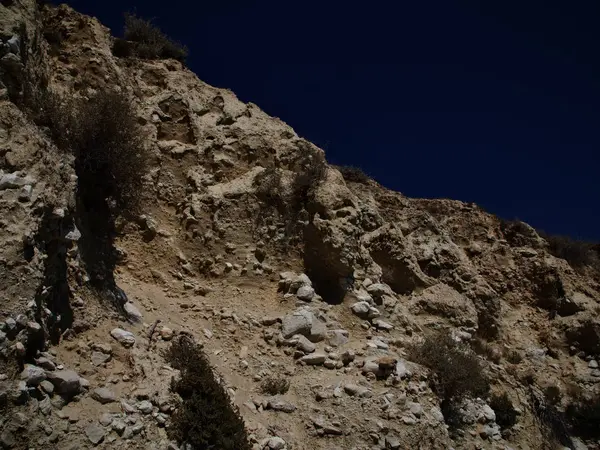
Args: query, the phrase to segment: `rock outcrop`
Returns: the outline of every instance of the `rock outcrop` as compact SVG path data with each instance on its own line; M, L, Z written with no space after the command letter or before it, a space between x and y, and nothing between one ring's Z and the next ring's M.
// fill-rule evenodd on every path
M169 389L178 374L161 356L175 338L185 334L201 342L232 402L239 406L255 449L538 448L556 443L576 448L597 448L597 442L574 421L557 431L566 408L600 396L600 277L590 268L574 268L549 252L546 240L527 224L505 222L476 206L458 201L411 199L371 181L348 181L337 168L326 164L323 151L252 103L243 103L230 91L209 86L177 60L116 57L112 50L115 39L104 25L65 6L43 6L32 0L13 0L0 4L0 301L0 407L8 411L0 419L0 445L4 447L179 449L182 442L170 442L168 430L181 399ZM84 251L92 236L81 220L86 212L77 198L81 186L74 156L58 149L59 136L39 118L34 93L54 93L63 99L87 99L112 88L131 98L149 156L143 177L142 210L116 216L111 224L110 253L116 267L100 287L94 281ZM435 388L436 375L412 361L413 350L429 333L447 329L455 341L474 350L492 387L489 398L464 398L451 409ZM275 392L264 392L263 382L273 376L284 380ZM548 425L548 416L560 418Z

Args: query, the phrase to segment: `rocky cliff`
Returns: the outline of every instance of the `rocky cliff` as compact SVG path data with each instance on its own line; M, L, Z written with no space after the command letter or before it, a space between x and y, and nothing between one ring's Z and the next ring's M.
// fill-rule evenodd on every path
M472 204L449 200L410 199L365 178L347 176L326 162L324 153L283 122L238 99L232 92L207 85L177 60L113 56L115 39L104 25L67 7L42 6L33 0L11 0L0 4L0 301L0 365L0 445L6 448L180 448L166 433L180 399L168 388L177 371L166 364L162 352L176 335L189 334L202 343L234 404L238 405L255 449L543 448L599 448L593 421L599 419L600 369L600 277L589 267L575 267L550 253L547 241L525 223L503 221ZM133 99L138 126L149 155L140 190L141 211L117 216L114 222L114 266L99 289L86 255L96 236L90 223L98 218L81 206L82 174L72 153L62 151L53 131L36 120L29 99L47 91L60 99L86 99L110 89ZM454 410L440 395L439 374L413 350L442 329L478 363L489 385L487 394L453 398ZM263 388L269 379L285 379L286 392L273 396Z

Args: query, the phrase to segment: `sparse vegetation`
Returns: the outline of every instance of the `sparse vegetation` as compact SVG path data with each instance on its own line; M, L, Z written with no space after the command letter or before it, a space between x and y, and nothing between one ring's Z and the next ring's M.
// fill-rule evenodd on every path
M280 395L284 394L289 390L290 384L289 380L283 377L279 377L269 376L264 379L261 384L261 389L263 393L271 395Z
M247 450L251 448L248 439L243 420L237 408L231 404L228 394L222 385L218 382L207 358L200 347L189 336L183 335L174 341L169 348L165 356L167 361L175 368L180 370L180 379L172 381L172 389L182 397L183 403L173 415L171 425L168 430L169 437L180 443L189 444L192 448L203 449Z
M504 237L511 246L516 247L529 246L536 247L537 235L536 231L532 227L518 219L510 220L499 218L500 224L500 229Z
M36 124L47 128L53 141L59 149L74 156L76 173L78 177L77 194L77 226L82 233L82 238L79 243L81 254L93 284L112 290L115 286L113 274L116 260L113 242L116 233L114 223L117 216L132 217L138 213L143 193L143 176L146 172L149 155L144 145L143 134L140 129L132 100L125 94L115 91L100 91L88 99L80 98L61 101L58 95L47 90L33 91L28 99L27 110Z
M113 48L113 55L120 57L136 56L145 59L164 59L171 58L185 63L188 52L186 47L172 40L150 21L140 18L133 14L125 14L124 40L120 39L115 40Z
M580 269L587 266L600 271L600 244L571 238L567 236L550 235L543 232L538 232L548 243L548 249L551 254L557 257L566 260L574 269Z
M509 428L516 424L518 415L507 393L503 392L502 394L493 394L490 400L490 406L494 411L496 415L496 423L503 429Z
M521 354L521 353L516 350L510 350L506 356L507 361L512 364L519 364L522 362L523 358Z
M410 348L410 356L412 360L429 368L433 373L433 388L442 401L442 411L448 425L456 425L460 422L456 416L458 412L457 404L465 397L485 396L489 391L489 382L476 356L469 347L454 340L448 332L441 331L427 337L423 343Z
M361 168L350 166L336 166L337 170L339 170L346 181L364 184L369 184L370 178Z
M486 358L486 359L495 363L499 363L502 357L502 352L494 345L480 338L476 338L471 341L471 347L475 353Z
M590 398L578 398L569 404L566 411L566 416L568 417L570 425L575 434L582 437L596 440L600 439L600 395L597 394Z
M533 412L545 440L545 444L547 448L554 448L557 443L573 448L573 443L567 425L564 414L558 409L556 405L551 404L545 397L536 393L532 386L530 389L530 395Z

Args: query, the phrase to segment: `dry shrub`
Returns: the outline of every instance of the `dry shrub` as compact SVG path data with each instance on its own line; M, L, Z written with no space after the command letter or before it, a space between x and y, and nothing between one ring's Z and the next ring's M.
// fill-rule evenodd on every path
M518 415L507 393L503 392L502 394L493 394L490 400L490 406L494 411L496 415L496 423L503 429L509 428L516 424Z
M516 350L510 350L506 356L506 359L509 363L514 364L519 364L522 362L523 358L521 354L521 353Z
M560 236L552 235L541 232L539 233L548 243L548 251L553 255L559 258L566 260L573 268L578 269L588 266L596 270L600 270L600 244L571 238L567 236Z
M290 385L290 381L286 378L269 376L264 379L261 384L261 389L263 393L271 395L281 395L286 393L289 389Z
M544 395L539 395L534 389L530 387L530 394L532 409L545 441L545 445L550 448L555 447L557 443L573 448L573 443L568 428L564 413L559 410L556 405L552 404L546 399Z
M133 43L131 47L132 53L139 58L148 59L165 59L170 58L185 62L188 52L186 47L174 41L167 36L149 20L145 20L132 14L125 14L125 18L124 39ZM116 40L117 49L113 48L113 53L117 56L123 55L124 46ZM131 55L127 53L126 56Z
M502 353L495 345L491 344L480 338L476 338L471 341L471 347L475 353L486 358L488 360L498 364L502 357Z
M413 346L410 350L410 356L412 360L429 368L433 373L433 388L442 401L442 411L448 424L458 424L458 403L465 397L472 397L485 396L489 391L489 382L476 356L468 346L454 340L447 331L441 331L426 337L425 341L419 345Z
M539 243L538 235L535 229L529 225L517 219L509 220L499 218L500 226L500 230L511 247L521 247L526 246L535 248L539 246L538 241Z
M589 439L600 440L600 395L597 394L590 398L577 398L569 404L566 411L566 415L569 421L571 428L576 435Z
M130 98L124 94L114 91L101 91L86 102L82 102L74 108L68 133L68 145L75 156L78 176L89 177L88 183L92 184L103 191L105 197L112 197L121 212L137 212L143 191L143 182L142 178L146 171L149 155L144 145L142 131L138 125L135 110Z
M134 44L124 39L119 38L115 38L113 43L112 52L114 56L121 58L126 58L134 56L135 53Z
M364 184L368 184L371 180L369 176L360 168L351 166L336 166L337 170L339 170L344 178L344 180L348 182L352 182Z
M131 99L125 94L115 91L100 91L87 100L83 99L61 101L59 96L47 90L34 93L30 100L28 108L31 118L38 126L47 127L55 144L63 151L71 153L75 156L77 174L80 179L80 190L84 182L90 191L95 191L98 199L112 198L121 212L137 212L143 190L142 178L146 171L149 154L144 145L142 132L137 122L136 112Z
M172 417L171 425L168 429L169 437L180 443L189 444L192 448L203 449L250 450L250 446L242 417L237 408L232 404L224 387L218 382L208 359L200 347L189 336L183 335L176 339L167 350L165 358L172 366L180 371L180 379L172 382L172 389L181 396L183 402Z

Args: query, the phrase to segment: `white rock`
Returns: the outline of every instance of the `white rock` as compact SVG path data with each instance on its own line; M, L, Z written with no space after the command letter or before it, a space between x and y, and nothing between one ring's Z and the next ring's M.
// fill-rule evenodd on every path
M326 361L327 357L327 355L323 353L312 353L314 354L307 355L299 359L299 361L304 363L308 365L321 365Z
M102 404L112 403L116 401L116 396L113 392L106 388L96 388L90 395L92 398Z
M282 438L278 437L272 437L268 440L267 445L267 447L271 450L281 450L285 449L286 445L286 443Z
M139 323L142 321L143 317L141 313L137 307L131 302L126 302L124 306L125 313L126 313L128 317L132 322Z
M133 346L135 343L135 336L131 332L118 328L114 328L110 333L112 337L116 340L122 345L127 348Z
M7 189L12 189L35 184L35 179L28 177L24 177L18 176L16 172L11 174L3 174L0 178L0 190Z
M296 294L299 299L303 301L309 302L313 299L315 295L315 291L311 286L305 285L306 286L301 286L298 290Z
M282 321L282 334L284 339L288 339L295 335L300 334L306 336L310 335L311 330L314 317L311 311L300 309L284 317Z

